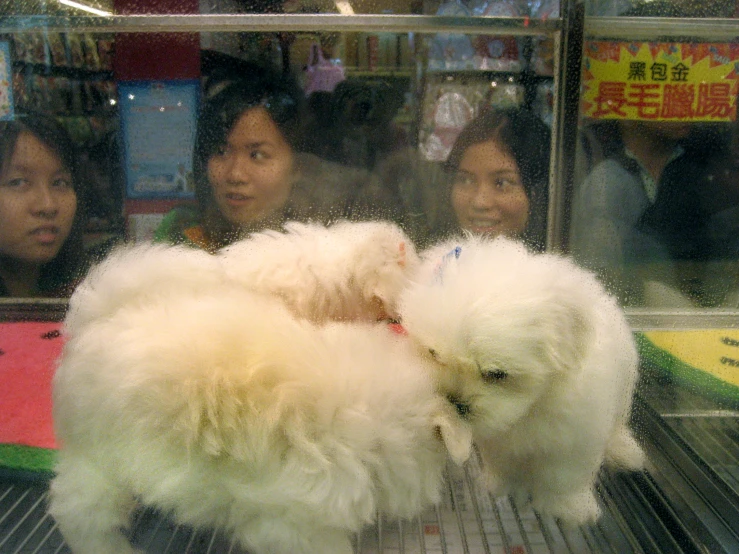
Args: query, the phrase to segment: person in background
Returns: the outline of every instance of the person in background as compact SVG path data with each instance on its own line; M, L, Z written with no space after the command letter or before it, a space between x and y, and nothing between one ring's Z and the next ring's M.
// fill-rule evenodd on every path
M338 219L368 219L392 216L395 202L368 172L331 163L303 152L303 93L291 78L255 64L237 79L210 84L210 92L198 120L193 159L193 170L197 206L177 208L166 216L155 235L157 241L188 244L213 252L255 231L280 228L285 221L311 221L327 224Z
M713 307L739 308L739 125L735 121L729 125L728 133L721 145L708 155L706 172L702 180L697 183L701 205L707 218L705 229L706 243L703 273L701 306Z
M489 109L466 125L456 140L445 163L445 169L449 178L440 188L440 221L431 232L431 242L465 231L477 234L492 236L502 235L523 240L530 248L540 251L545 248L548 195L548 178L550 151L550 131L542 121L529 111L517 108L503 110Z
M705 172L706 153L713 142L710 137L697 137L698 128L691 123L652 121L610 121L594 125L593 140L586 140L588 151L601 150L590 162L592 168L576 191L572 216L571 249L576 259L583 265L595 271L624 305L656 305L688 308L693 303L681 283L677 262L700 259L705 242L705 219L696 187Z
M77 178L77 163L74 145L65 130L53 120L41 115L29 115L20 120L0 122L0 297L68 297L88 266L83 247L84 212L85 205L82 188Z

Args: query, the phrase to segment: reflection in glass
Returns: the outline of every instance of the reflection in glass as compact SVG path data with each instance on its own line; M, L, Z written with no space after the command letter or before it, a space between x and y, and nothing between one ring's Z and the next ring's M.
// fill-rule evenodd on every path
M735 303L737 246L732 234L737 227L733 137L735 128L737 87L733 67L739 54L732 44L709 43L586 41L584 51L584 77L578 162L579 177L575 185L570 246L575 257L584 265L595 270L625 305L681 308L729 306Z
M443 166L460 132L478 116L492 110L520 111L536 122L543 146L536 159L543 175L548 161L553 85L551 44L537 37L458 36L471 45L469 60L459 63L445 54L448 35L375 32L201 33L199 59L200 76L199 129L191 180L196 198L128 193L126 185L133 161L126 151L132 126L120 121L121 100L118 73L113 72L115 40L114 34L27 31L13 34L9 39L13 62L13 91L19 119L34 110L53 115L70 133L78 149L79 177L86 189L84 246L92 260L101 258L118 242L156 239L198 245L212 251L252 231L280 226L283 221L383 218L398 222L420 246L460 229L451 201L452 176ZM276 194L266 210L254 210L254 217L226 217L256 203L258 195L239 187L257 166L269 177L257 181ZM543 244L546 192L526 197L524 219L536 222L537 246ZM283 171L275 169L276 151L268 151L271 143L288 145ZM151 79L151 96L168 89L166 80ZM248 125L247 114L269 116L263 121ZM130 49L136 42L130 39L122 48L132 64ZM159 157L154 150L147 154L139 148L136 156ZM521 14L543 7L520 7ZM518 160L519 170L524 174L529 170ZM356 11L363 5L351 3Z
M68 295L80 274L84 260L82 240L85 212L85 190L78 177L76 155L72 141L64 129L51 118L34 114L19 121L0 122L0 231L0 297L56 297Z

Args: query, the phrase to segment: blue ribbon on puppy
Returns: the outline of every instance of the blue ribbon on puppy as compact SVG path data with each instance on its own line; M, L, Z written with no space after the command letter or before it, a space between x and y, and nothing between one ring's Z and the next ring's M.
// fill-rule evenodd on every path
M462 249L461 245L456 247L444 255L439 262L436 267L434 272L435 280L438 284L443 284L443 273L445 268L449 262L452 258L459 259Z

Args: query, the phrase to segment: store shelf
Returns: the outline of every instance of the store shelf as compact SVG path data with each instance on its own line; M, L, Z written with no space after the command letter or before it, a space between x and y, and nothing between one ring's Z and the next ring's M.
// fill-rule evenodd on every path
M12 65L14 71L29 71L34 74L52 77L65 77L70 79L91 80L113 80L113 70L95 70L80 68L53 65L20 61L15 61Z
M348 77L367 78L390 78L409 79L413 77L414 70L409 68L394 68L380 67L374 71L366 68L346 67L345 69L345 73Z

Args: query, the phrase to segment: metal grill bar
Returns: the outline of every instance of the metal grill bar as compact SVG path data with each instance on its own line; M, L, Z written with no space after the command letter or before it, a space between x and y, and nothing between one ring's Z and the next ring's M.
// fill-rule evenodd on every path
M708 435L716 430L702 425L712 420L704 418L697 420L677 418L661 419L657 412L665 408L671 410L677 405L691 410L700 409L715 409L719 406L706 396L696 394L674 384L647 380L646 384L640 388L637 405L638 415L643 421L648 440L646 442L648 453L653 465L650 470L652 493L655 497L662 496L669 499L669 514L662 519L671 525L670 532L687 544L702 544L711 552L735 552L739 534L739 498L735 489L723 479L720 471L722 463L714 457L703 443ZM700 454L712 456L704 460ZM694 427L698 421L702 424L699 428Z
M520 17L465 17L418 15L381 15L297 14L218 14L164 15L148 14L144 15L117 15L108 17L68 16L7 16L0 19L0 33L8 34L22 32L69 32L71 28L78 33L145 32L279 32L294 31L298 32L339 31L345 32L362 31L396 32L449 32L479 34L500 34L520 36L553 36L560 24L559 18L543 20Z

